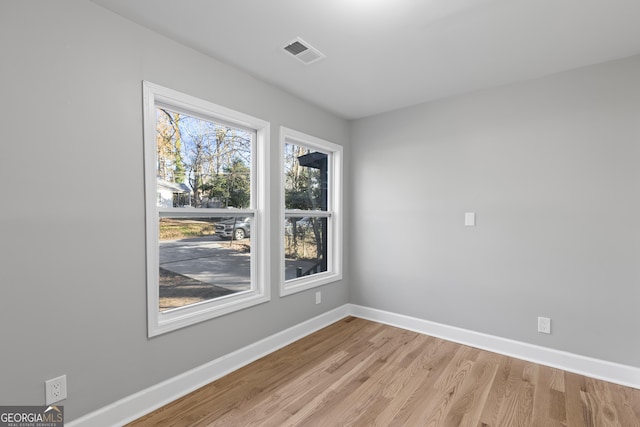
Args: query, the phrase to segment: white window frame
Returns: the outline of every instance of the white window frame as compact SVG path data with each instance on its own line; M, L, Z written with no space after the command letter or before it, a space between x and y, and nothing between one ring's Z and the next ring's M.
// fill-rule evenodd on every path
M268 172L268 152L270 133L270 123L249 115L143 80L144 126L145 194L146 216L146 257L148 336L152 337L213 318L266 302L270 300L268 250L269 234L269 204L267 194ZM224 122L257 131L252 153L251 205L249 209L221 209L199 208L157 208L156 177L156 108L160 105L197 117ZM159 217L174 210L183 217L211 216L216 213L227 216L231 213L253 217L251 240L251 290L162 312L159 311Z
M343 148L339 145L286 127L280 126L280 137L279 168L281 196L280 205L280 227L279 240L281 269L280 296L290 295L338 281L342 279L342 191L343 175L342 164ZM293 216L302 217L309 216L310 211L289 209L285 209L284 160L284 148L287 143L294 144L319 151L328 155L328 190L327 211L321 213L313 212L314 216L327 217L327 235L328 239L327 250L327 271L288 280L285 277L285 218Z

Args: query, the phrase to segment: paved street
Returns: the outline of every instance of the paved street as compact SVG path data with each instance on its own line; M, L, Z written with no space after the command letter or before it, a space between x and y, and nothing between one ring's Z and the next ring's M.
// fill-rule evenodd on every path
M165 269L203 282L213 284L234 291L248 290L250 286L250 254L230 247L230 241L220 240L216 235L196 238L160 242L160 267ZM304 261L285 260L285 273L286 281L295 278L297 266L306 270L312 266L314 262ZM249 238L241 241L249 244Z
M208 236L206 237L160 242L160 267L173 272L184 275L203 282L213 284L234 291L248 290L250 286L250 253L231 248L229 241L222 241L216 236Z

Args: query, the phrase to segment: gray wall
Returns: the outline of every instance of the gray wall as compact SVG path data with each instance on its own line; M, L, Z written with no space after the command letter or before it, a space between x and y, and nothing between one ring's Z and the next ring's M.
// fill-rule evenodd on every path
M3 197L0 212L0 404L44 404L44 380L67 373L70 398L64 403L68 421L348 302L346 282L323 286L323 304L316 306L313 291L282 298L278 296L279 261L273 256L271 284L272 302L150 339L146 330L145 261L142 126L142 80L148 80L271 121L271 145L276 151L280 124L344 145L348 142L349 123L248 75L155 34L84 0L44 1L4 1L0 3L0 36L1 136L0 179ZM280 226L277 216L279 193L274 190L271 195L273 228ZM271 161L272 184L278 183L277 157ZM272 253L277 253L277 242L274 238Z
M417 106L353 122L351 145L352 220L350 302L471 330L640 367L638 304L640 300L640 163L640 56L531 81ZM537 334L537 316L552 317L553 335ZM477 227L464 227L464 212L477 212Z

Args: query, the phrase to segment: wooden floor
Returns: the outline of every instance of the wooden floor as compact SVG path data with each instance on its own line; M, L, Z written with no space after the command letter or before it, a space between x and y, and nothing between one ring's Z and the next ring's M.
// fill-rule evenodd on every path
M396 328L360 319L350 317L317 332L204 387L134 422L130 426L413 426L507 426L620 426L627 427L640 426L640 390L624 387Z

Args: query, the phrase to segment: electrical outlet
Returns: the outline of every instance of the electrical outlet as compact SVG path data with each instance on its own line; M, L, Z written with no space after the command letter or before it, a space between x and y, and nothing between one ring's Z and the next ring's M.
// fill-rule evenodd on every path
M542 317L538 317L538 332L548 334L552 333L551 332L551 320L550 318Z
M63 400L67 398L67 388L66 375L62 375L62 376L52 379L45 381L45 404L47 405Z
M315 302L316 304L320 304L322 299L321 297L321 293L319 290L317 293L316 291L315 298Z

